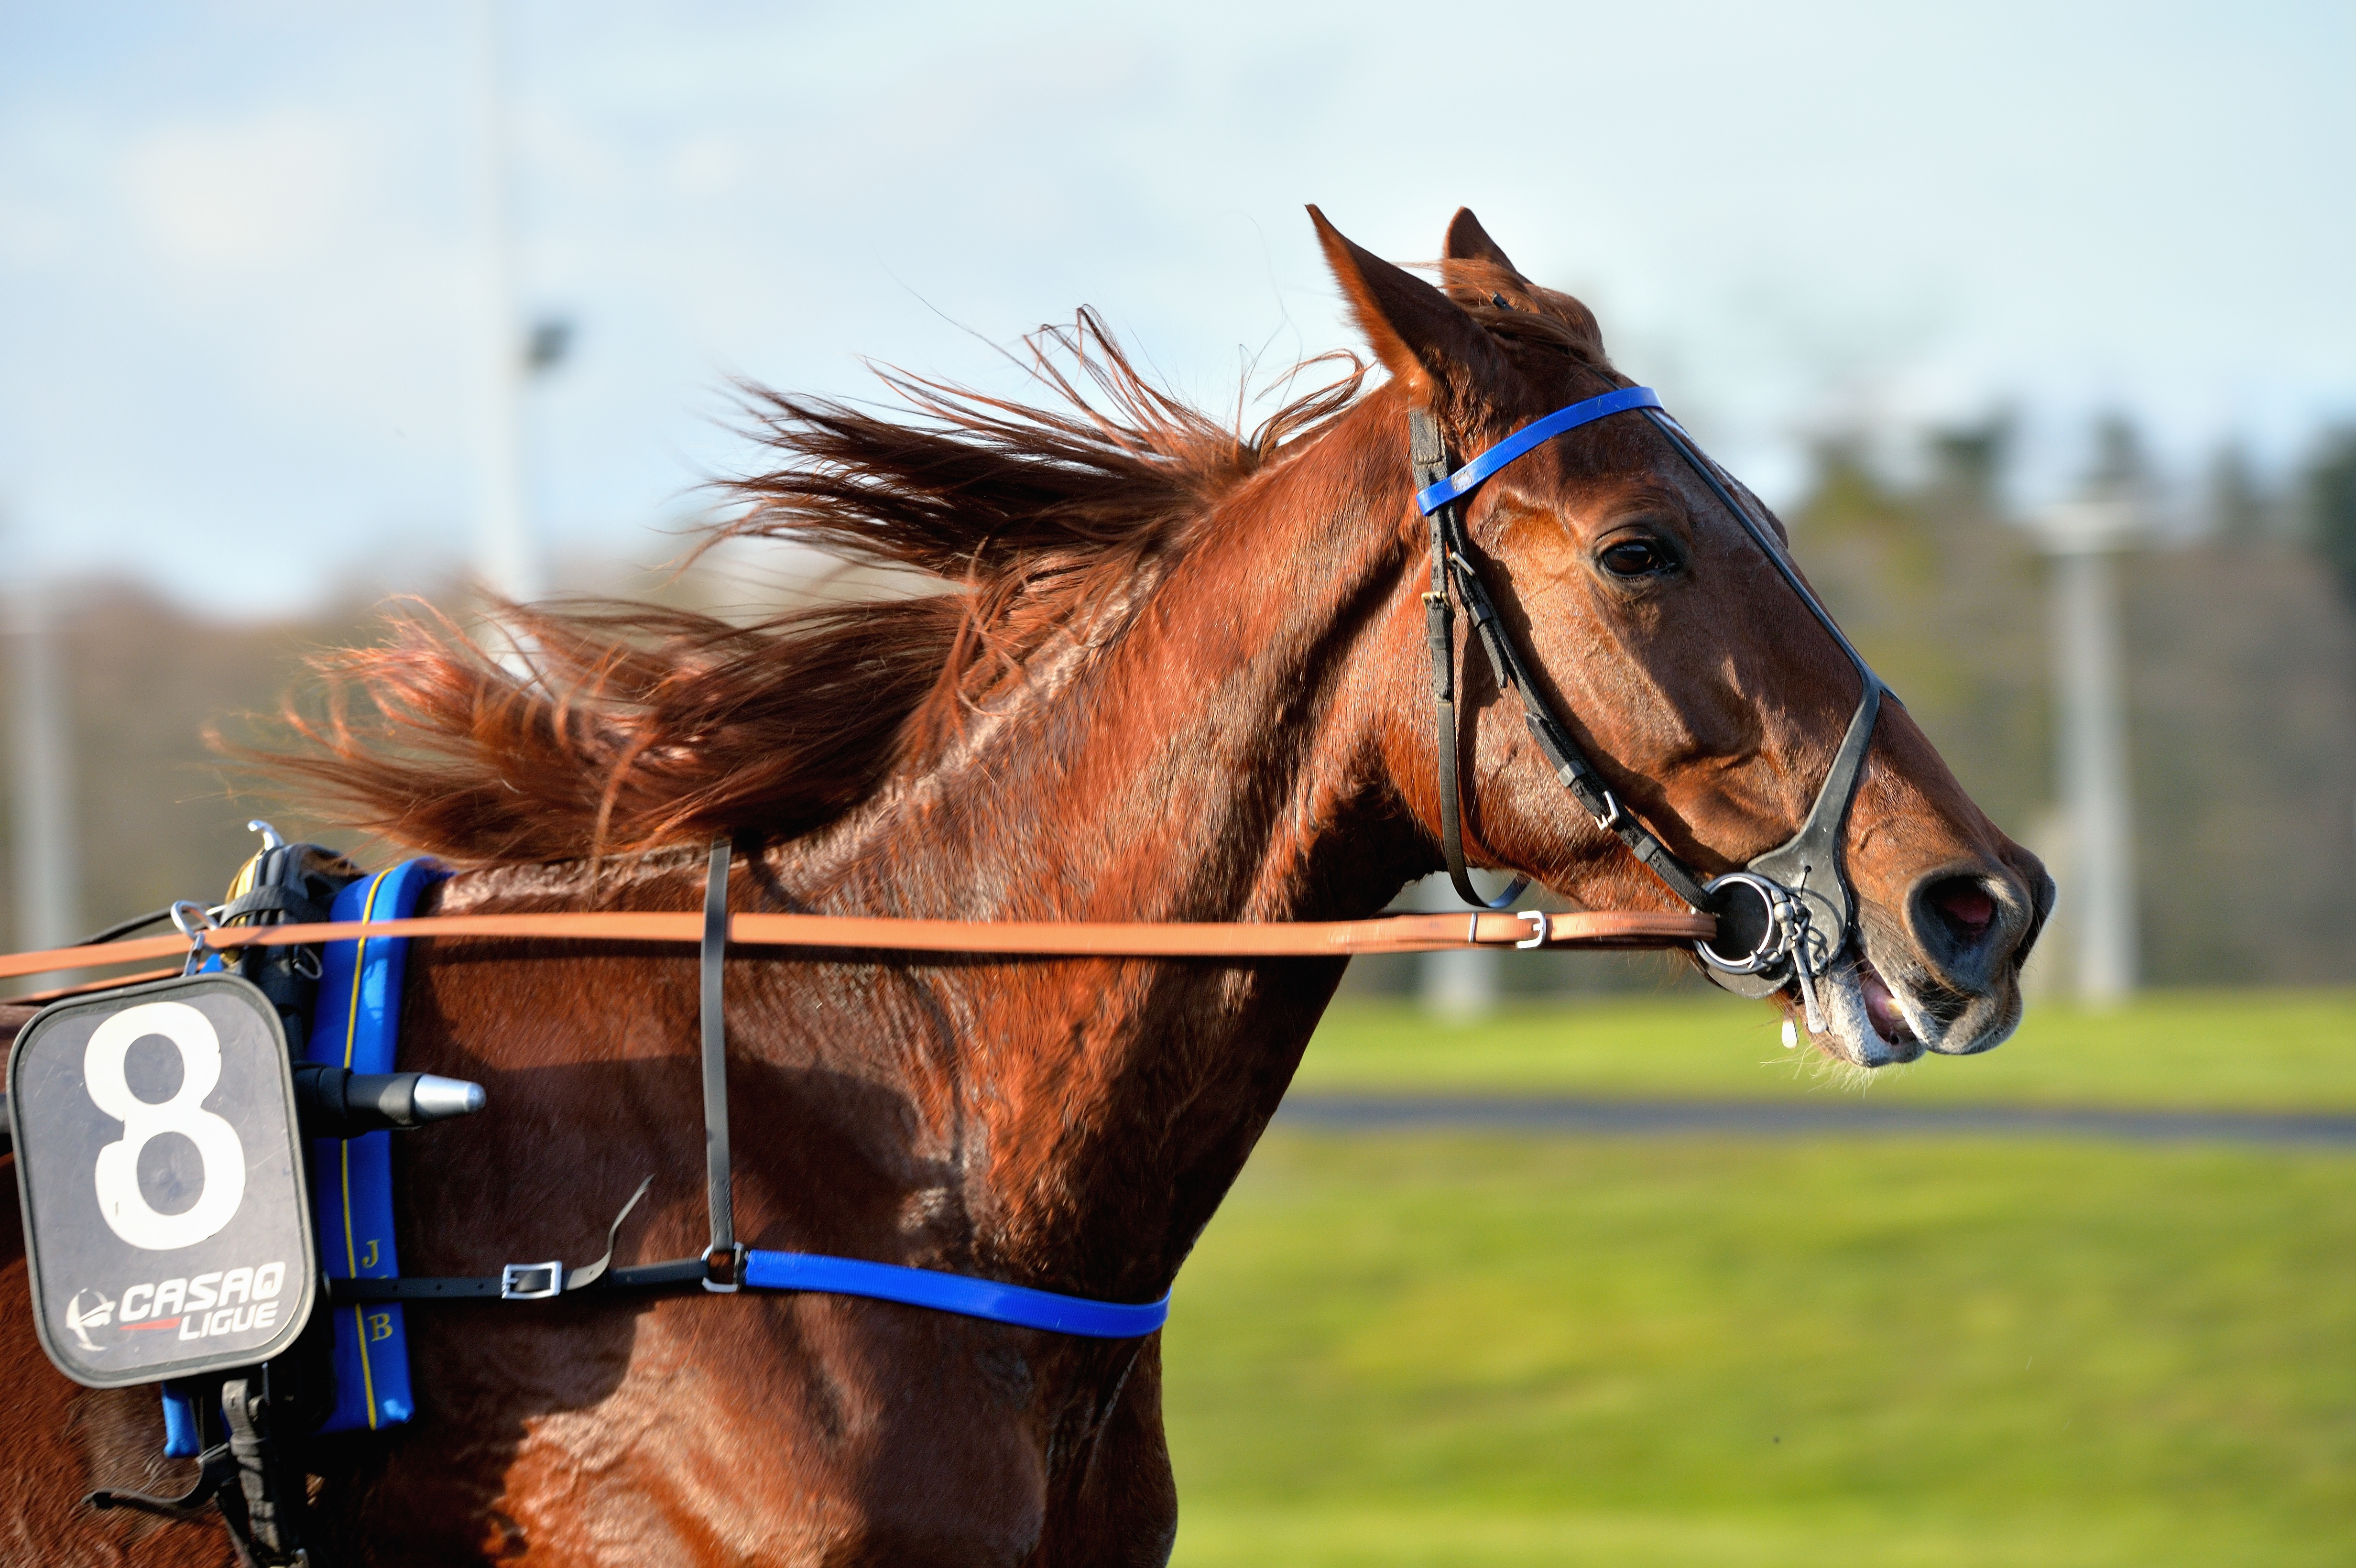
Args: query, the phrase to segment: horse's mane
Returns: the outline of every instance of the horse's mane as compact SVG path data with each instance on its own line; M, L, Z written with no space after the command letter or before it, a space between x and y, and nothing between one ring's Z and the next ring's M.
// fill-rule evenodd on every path
M1353 357L1334 382L1289 400L1254 430L1212 419L1147 381L1092 312L1028 339L1032 368L1053 404L1035 408L900 373L882 374L901 406L883 410L742 387L753 436L777 459L768 470L721 483L735 513L707 529L696 553L731 539L790 539L849 560L922 574L937 591L903 598L801 608L749 624L634 601L498 606L498 648L421 603L394 607L379 645L312 656L316 700L286 706L276 742L232 749L300 799L305 812L466 866L634 855L734 831L791 838L831 821L957 728L968 705L1059 629L1131 596L1116 592L1187 545L1193 522L1272 457L1332 423L1355 399L1365 370Z

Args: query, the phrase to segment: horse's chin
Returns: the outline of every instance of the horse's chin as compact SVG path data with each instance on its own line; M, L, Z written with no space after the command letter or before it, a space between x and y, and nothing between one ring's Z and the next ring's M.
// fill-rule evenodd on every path
M1912 986L1890 981L1868 956L1843 962L1818 987L1828 1030L1812 1037L1815 1044L1827 1054L1856 1067L1873 1069L1915 1061L1927 1051L1945 1055L1970 1055L1991 1049L2011 1035L2021 1012L2017 985L2001 997L1979 997L1947 1019L1924 1005ZM1781 998L1796 1029L1805 1033L1805 1014L1797 998L1788 992Z

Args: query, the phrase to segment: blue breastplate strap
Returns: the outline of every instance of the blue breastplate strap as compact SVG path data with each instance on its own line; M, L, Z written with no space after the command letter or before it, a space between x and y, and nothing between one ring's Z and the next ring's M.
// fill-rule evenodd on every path
M1170 1296L1143 1305L1110 1303L941 1272L826 1255L754 1249L745 1253L744 1284L754 1288L808 1291L870 1297L1040 1330L1103 1339L1142 1337L1162 1328L1169 1316Z
M821 1254L749 1249L743 1253L742 1285L749 1288L856 1296L1044 1331L1102 1339L1141 1338L1162 1328L1169 1315L1170 1296L1146 1305L1106 1302L944 1272ZM593 1298L637 1289L675 1289L704 1281L704 1260L691 1257L657 1264L567 1270L561 1263L510 1266L502 1275L476 1277L330 1277L328 1297L339 1307L398 1302L500 1299L522 1302Z
M1658 409L1663 406L1656 393L1648 387L1622 389L1576 403L1537 421L1486 450L1444 479L1419 491L1416 498L1419 512L1425 517L1466 496L1499 470L1552 438L1614 413L1639 409Z

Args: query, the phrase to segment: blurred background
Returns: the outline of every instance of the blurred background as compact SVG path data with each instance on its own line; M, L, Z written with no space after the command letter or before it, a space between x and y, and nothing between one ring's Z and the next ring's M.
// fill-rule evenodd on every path
M1562 959L1360 965L1304 1069L1304 1104L1766 1104L2229 1113L2220 1133L2161 1139L1978 1123L1625 1135L1280 1125L1183 1281L1169 1349L1185 1562L2062 1563L2347 1560L2356 1546L2349 1140L2356 1093L2356 6L2315 5L1188 6L1183 16L1048 4L862 9L466 0L324 8L257 1L61 6L0 2L0 538L7 560L1 938L26 948L221 886L250 842L200 739L206 724L275 703L305 648L361 636L388 593L656 592L749 609L816 590L827 563L775 552L669 577L720 476L754 459L731 427L734 381L868 397L871 359L1020 396L1019 336L1094 304L1169 386L1214 409L1302 357L1353 344L1300 208L1310 200L1378 254L1429 259L1453 208L1470 204L1527 273L1593 305L1615 356L1785 516L1804 566L1991 816L2051 859L2066 890L2029 1027L2000 1053L1851 1086L1791 1066L1763 1014L1697 993L1671 966ZM2287 1143L2231 1118L2307 1117Z

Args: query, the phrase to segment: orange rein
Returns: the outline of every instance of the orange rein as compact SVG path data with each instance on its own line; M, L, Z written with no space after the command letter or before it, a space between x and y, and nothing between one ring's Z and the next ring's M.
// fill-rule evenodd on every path
M1415 914L1352 922L1121 923L987 922L745 913L729 917L728 941L740 945L1001 955L1229 958L1325 956L1505 946L1635 948L1683 945L1712 937L1717 922L1709 915L1664 912L1589 912L1526 914L1468 912L1463 913ZM703 932L699 912L569 912L468 915L206 929L198 943L211 951L380 937L528 939L696 944ZM176 934L0 956L0 978L187 955L190 939Z

